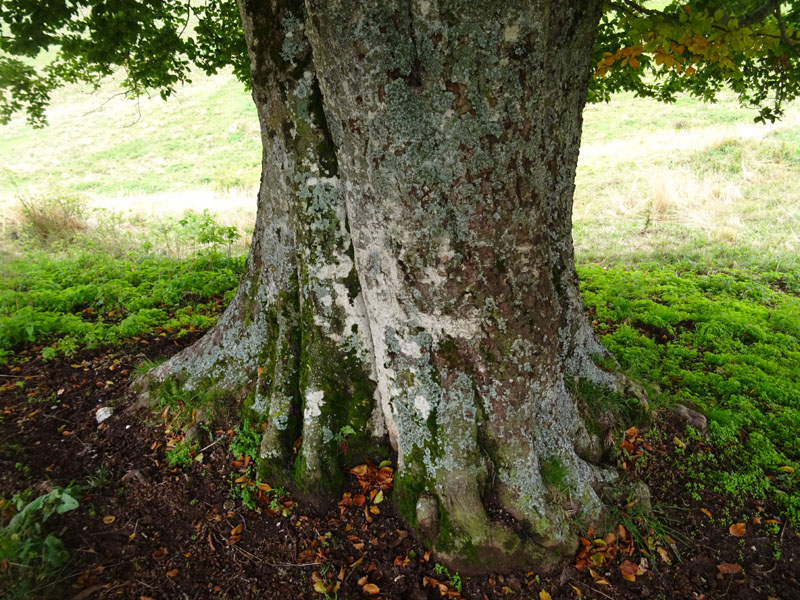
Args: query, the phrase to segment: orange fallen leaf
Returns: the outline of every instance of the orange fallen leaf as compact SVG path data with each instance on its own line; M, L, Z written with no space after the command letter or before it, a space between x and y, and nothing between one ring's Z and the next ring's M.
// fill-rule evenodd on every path
M168 553L168 552L167 548L163 547L160 548L153 552L152 557L157 560L164 558Z
M110 524L114 522L116 518L114 515L108 515L103 518L103 522L106 524Z
M741 572L742 569L740 565L735 563L722 563L716 567L722 574L735 574Z
M624 560L620 565L620 571L624 574L628 574L635 575L639 569L638 565L628 560Z
M730 535L737 537L743 537L746 532L746 527L744 523L736 523L729 526L729 531Z
M358 477L363 477L366 475L367 471L368 468L366 464L361 464L351 469L350 472Z
M230 535L233 536L239 535L243 530L243 524L239 524L231 530Z
M712 514L709 510L705 508L700 508L701 512L707 516L708 518L712 518Z
M166 572L166 575L171 578L177 576L179 572L180 571L176 568L175 568Z
M367 594L373 596L371 595L376 595L380 593L380 588L376 585L371 583L367 583L362 587L362 591Z

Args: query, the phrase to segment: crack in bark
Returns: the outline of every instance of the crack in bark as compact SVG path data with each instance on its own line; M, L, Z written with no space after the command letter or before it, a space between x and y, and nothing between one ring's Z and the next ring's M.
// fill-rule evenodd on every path
M417 39L414 24L414 19L412 6L414 0L408 0L407 5L407 14L409 22L409 30L412 47L412 62L411 71L407 80L408 85L413 88L419 88L422 86L421 79L421 74L422 68L418 50Z

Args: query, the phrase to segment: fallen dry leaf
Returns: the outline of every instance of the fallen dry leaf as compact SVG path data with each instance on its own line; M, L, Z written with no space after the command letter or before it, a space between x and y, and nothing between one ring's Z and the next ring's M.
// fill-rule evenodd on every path
M108 515L103 518L103 522L106 524L110 524L114 522L116 518L114 515Z
M166 572L166 575L171 578L177 576L179 572L180 571L176 568L175 568Z
M712 518L712 514L709 510L705 508L700 508L701 512L707 516L708 518Z
M581 599L583 598L583 593L581 589L574 585L571 585L571 586L575 593L578 598Z
M168 552L167 548L163 547L160 548L153 552L152 557L157 560L164 558L168 553Z
M552 598L550 594L546 591L542 589L539 593L539 599L542 600L552 600Z
M726 574L735 574L741 572L742 569L740 565L735 563L722 563L716 567L721 573Z
M729 527L729 531L730 535L737 537L743 537L746 532L746 527L744 523L734 523Z
M231 530L230 534L233 536L239 535L243 530L243 524L239 524Z
M362 586L362 591L367 594L373 596L371 595L376 595L380 593L380 589L376 584L368 583Z

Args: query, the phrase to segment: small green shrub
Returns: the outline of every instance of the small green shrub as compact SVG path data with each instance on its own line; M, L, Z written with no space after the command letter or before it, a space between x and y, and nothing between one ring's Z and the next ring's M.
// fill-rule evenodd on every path
M0 564L7 566L7 570L0 575L0 581L6 580L12 590L19 595L34 585L39 585L51 578L66 564L70 556L63 543L56 535L48 532L46 524L51 517L71 511L80 506L73 489L56 487L48 493L31 500L31 493L18 494L7 504L16 512L5 527L0 530Z
M237 429L229 447L230 451L235 457L248 456L252 459L257 459L259 455L259 451L262 435L260 431L245 420Z
M241 236L236 226L224 226L217 223L214 215L206 209L201 214L190 210L178 222L183 231L182 232L187 238L203 248L217 251L224 246L229 252L232 245Z
M174 447L170 448L166 451L166 460L169 467L174 469L185 467L192 463L193 457L198 448L198 444L189 442L185 440L181 440L176 443Z

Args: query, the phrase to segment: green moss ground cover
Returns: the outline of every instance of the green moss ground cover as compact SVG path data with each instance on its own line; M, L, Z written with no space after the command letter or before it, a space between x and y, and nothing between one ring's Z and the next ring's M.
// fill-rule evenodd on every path
M679 266L651 264L633 268L586 266L580 268L583 296L601 340L619 362L622 370L649 388L655 410L666 409L677 402L697 406L708 418L709 440L718 452L692 456L692 464L681 466L690 471L689 495L700 487L709 488L736 503L744 499L773 500L795 524L800 522L800 487L797 482L800 463L800 277L796 274L735 271L703 274ZM689 431L687 440L698 432Z
M216 320L221 304L230 300L244 265L243 257L228 257L218 252L198 252L184 260L140 253L117 257L84 249L55 253L31 248L23 254L7 261L0 279L0 360L8 360L15 350L27 345L41 345L43 358L72 353L78 350L118 344L134 337L157 332L174 335L211 326Z

